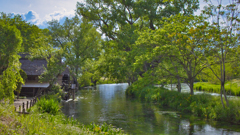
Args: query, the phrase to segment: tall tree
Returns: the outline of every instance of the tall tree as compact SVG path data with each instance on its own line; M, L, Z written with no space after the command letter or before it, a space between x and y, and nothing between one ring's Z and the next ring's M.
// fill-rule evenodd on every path
M47 30L43 30L39 28L39 27L33 24L28 23L24 20L22 19L20 15L4 14L6 13L1 12L0 14L0 18L5 24L9 24L10 26L14 26L20 31L22 39L21 49L19 52L29 53L34 52L36 48L38 49L44 46L47 46L48 44L46 40L49 38L43 32Z
M146 63L139 69L135 69L133 65L134 61L135 61L134 57L139 53L133 50L133 45L138 37L138 33L135 31L140 31L147 27L153 30L160 28L157 25L159 19L163 17L168 17L172 15L177 14L181 12L187 15L192 14L194 10L198 9L198 0L191 1L189 0L182 1L176 0L167 1L161 0L120 0L114 1L86 0L85 3L77 3L77 13L85 18L92 23L101 30L101 34L106 37L105 43L106 51L105 55L107 64L101 66L106 68L105 72L109 73L111 77L116 78L120 81L126 81L130 84L137 80L139 73L141 77L147 70L151 65L150 63Z
M240 22L239 15L240 11L239 10L239 1L235 0L231 0L226 3L226 1L219 0L217 1L205 0L208 4L203 11L203 14L207 17L208 17L212 27L210 29L210 37L211 35L209 42L210 50L213 54L208 60L209 64L208 68L209 67L214 75L216 76L221 83L221 93L220 91L221 101L224 108L225 106L222 98L222 94L224 94L225 101L227 106L229 106L229 105L225 90L226 70L226 63L229 62L229 57L231 57L232 48L236 48L239 44L239 20ZM210 64L215 62L219 65L219 69L214 68ZM220 75L217 73L220 72Z
M21 36L20 32L15 26L11 26L9 23L5 23L4 19L0 19L0 92L1 90L0 99L6 98L5 99L9 98L12 102L14 98L14 90L16 90L17 86L17 82L19 82L23 83L23 80L19 72L20 68L20 65L18 53L21 48L22 39Z
M101 39L100 35L90 22L88 24L85 20L81 21L79 20L78 16L73 17L75 18L69 19L67 17L63 25L60 25L60 23L56 21L53 21L49 22L49 27L50 33L52 36L52 42L54 46L63 51L62 58L62 59L68 68L69 67L71 73L75 78L76 79L80 77L81 76L83 63L88 59L96 59L100 52Z
M205 59L205 55L207 52L206 46L208 42L204 36L207 31L208 23L204 21L202 17L190 16L186 16L180 14L166 18L162 21L162 28L154 31L150 30L143 32L142 33L137 42L137 46L145 46L145 51L142 56L138 57L137 61L143 61L140 59L145 58L149 61L157 60L159 61L155 67L165 71L169 73L169 74L177 79L181 78L183 80L188 84L190 88L191 94L194 94L193 89L194 80L197 76L206 66ZM183 71L184 73L178 72Z

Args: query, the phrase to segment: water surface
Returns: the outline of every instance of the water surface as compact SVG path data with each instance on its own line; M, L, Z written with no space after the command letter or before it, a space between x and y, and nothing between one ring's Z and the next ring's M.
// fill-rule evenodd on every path
M77 101L62 102L62 111L67 115L75 118L80 122L84 124L89 124L93 122L100 124L105 122L114 126L118 128L122 128L126 133L140 135L157 135L161 134L178 135L240 135L240 125L232 125L228 123L223 123L212 121L201 120L198 118L180 113L167 108L158 108L155 104L147 103L142 103L138 101L131 99L126 98L125 93L125 89L127 88L127 84L106 84L104 85L99 85L97 90L83 90L79 91L79 95L77 97Z

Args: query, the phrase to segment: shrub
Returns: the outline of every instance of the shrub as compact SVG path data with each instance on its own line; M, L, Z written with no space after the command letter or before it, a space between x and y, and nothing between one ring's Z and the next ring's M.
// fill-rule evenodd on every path
M166 106L185 113L191 113L196 116L212 119L217 120L225 121L233 123L240 124L240 103L238 99L230 99L229 102L230 106L226 108L223 108L220 97L217 97L209 95L210 94L191 95L188 93L180 93L176 91L170 91L166 89L162 88L159 88L151 86L146 86L142 88L138 86L133 86L136 84L134 84L128 88L126 92L127 95L131 95L131 97L135 97L141 100L143 100L149 102L153 102L157 104L161 107Z
M37 102L36 105L39 111L43 113L46 113L44 112L49 113L55 115L59 113L60 109L60 107L58 101L57 101L53 99L49 99L43 98Z

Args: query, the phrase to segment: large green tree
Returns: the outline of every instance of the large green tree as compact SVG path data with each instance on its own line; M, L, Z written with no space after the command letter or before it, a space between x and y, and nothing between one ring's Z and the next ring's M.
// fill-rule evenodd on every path
M11 101L13 101L14 97L14 90L16 90L18 81L19 82L23 82L23 80L19 72L20 66L19 58L18 53L21 48L22 38L20 32L15 26L11 26L9 23L5 23L4 19L0 19L0 92L0 100L4 98L7 99L7 97Z
M119 0L115 1L111 0L107 1L93 0L86 0L85 3L77 3L77 13L82 16L86 19L91 22L100 29L101 33L105 38L105 55L104 53L106 59L104 64L101 65L101 69L105 69L105 73L109 73L107 77L111 77L118 80L120 82L127 82L130 84L137 80L139 74L141 76L152 66L151 62L147 62L139 69L134 68L133 64L135 60L134 57L140 53L134 50L133 45L138 37L138 33L135 31L140 31L146 28L146 27L154 30L159 28L158 23L163 17L168 17L175 14L182 13L186 15L192 14L194 10L198 9L198 0L191 1L189 0L184 1L172 0L164 0L166 1L158 0Z
M2 12L0 14L0 18L5 24L9 24L11 26L15 26L20 32L22 39L22 41L21 48L19 52L30 53L34 52L35 50L47 45L47 39L48 39L44 33L45 30L40 29L39 27L33 24L31 24L22 19L23 18L19 15L6 14Z
M84 20L81 21L78 17L78 16L73 17L75 18L69 19L67 17L63 25L56 21L53 21L49 22L49 27L48 27L50 34L52 37L52 42L53 46L57 48L62 50L62 57L61 59L66 66L70 69L71 74L75 79L79 78L82 74L82 67L84 63L87 59L93 60L97 60L98 55L99 57L101 46L101 36L93 26L91 23L88 23Z
M208 4L203 11L203 15L204 15L209 18L210 22L211 22L211 26L209 29L209 50L210 50L212 54L208 59L208 66L209 68L215 76L221 83L221 92L220 90L221 101L224 108L226 106L225 105L222 98L222 94L224 94L225 101L227 106L229 106L225 90L226 72L226 63L231 62L231 58L233 53L233 48L238 48L239 42L239 20L240 22L239 15L239 1L233 0L229 0L227 4L226 1L219 0L217 1L205 0ZM219 68L217 68L213 67L211 63L213 63L217 64Z
M206 46L208 42L204 36L207 31L208 23L203 20L203 17L191 16L186 16L180 14L166 18L162 21L162 28L154 31L150 30L145 31L141 33L141 35L136 43L137 46L143 46L146 48L144 54L137 58L137 63L142 62L143 64L145 58L148 61L160 61L153 63L155 68L158 70L162 70L162 72L166 72L170 75L165 75L166 77L169 76L175 77L178 81L179 78L188 84L190 88L191 94L193 94L193 86L195 78L197 77L204 68L206 68L205 56L207 52Z

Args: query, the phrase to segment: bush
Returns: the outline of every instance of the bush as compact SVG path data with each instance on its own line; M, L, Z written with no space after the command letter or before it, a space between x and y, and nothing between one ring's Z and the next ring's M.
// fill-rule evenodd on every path
M141 88L138 87L140 86L134 86L138 83L135 83L127 89L126 94L139 99L142 100L149 102L153 102L157 104L161 107L169 107L181 112L194 114L195 116L207 118L217 120L225 121L233 123L240 124L240 103L238 99L233 99L229 100L229 102L230 106L226 108L223 108L220 97L215 97L208 94L192 95L188 93L180 93L176 91L170 91L166 89L162 88L152 87L154 86L148 86Z
M43 113L46 113L44 112L49 113L55 115L59 113L60 109L59 102L53 99L49 99L43 98L37 102L36 105L39 111Z

